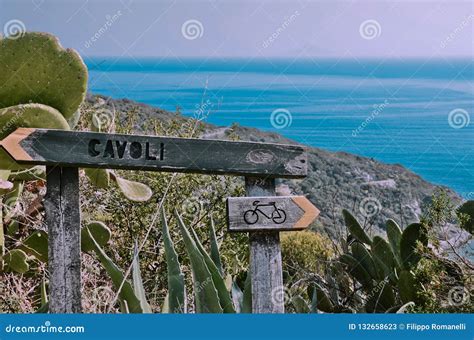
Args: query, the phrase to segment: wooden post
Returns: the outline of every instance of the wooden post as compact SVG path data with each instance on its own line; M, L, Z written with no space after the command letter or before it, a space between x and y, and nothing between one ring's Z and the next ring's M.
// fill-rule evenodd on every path
M262 231L249 233L250 243L250 266L252 282L252 313L284 313L284 296L282 270L281 249L279 235L279 231ZM246 190L247 196L275 196L275 180L270 178L266 179L262 178L246 177Z
M49 234L50 313L81 313L80 272L80 220L78 167L175 172L246 176L246 186L247 196L256 198L249 202L254 206L248 215L238 207L244 207L248 202L237 203L237 213L229 214L229 231L250 232L252 290L253 296L253 313L284 313L284 297L281 252L279 234L280 230L298 230L306 228L319 212L305 197L267 198L275 195L275 178L306 178L308 167L307 154L304 147L297 145L285 145L281 144L163 137L25 128L19 128L0 141L0 145L18 164L47 165L47 195L45 199L46 220ZM269 206L276 210L268 216L259 209ZM260 213L266 217L257 223ZM239 228L239 220L247 222Z
M50 275L49 286L49 313L78 313L82 312L81 299L80 217L79 194L79 179L78 168L54 167L47 166L47 192L45 198L46 221L48 228L49 239L48 260L48 267Z

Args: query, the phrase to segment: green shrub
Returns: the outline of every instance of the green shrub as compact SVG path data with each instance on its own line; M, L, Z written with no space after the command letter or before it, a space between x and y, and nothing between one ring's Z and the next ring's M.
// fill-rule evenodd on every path
M316 273L320 274L324 273L328 261L335 255L331 246L332 241L323 235L312 231L297 231L295 232L286 232L281 234L281 241L283 269L292 276L297 276L301 278L306 274L312 274Z

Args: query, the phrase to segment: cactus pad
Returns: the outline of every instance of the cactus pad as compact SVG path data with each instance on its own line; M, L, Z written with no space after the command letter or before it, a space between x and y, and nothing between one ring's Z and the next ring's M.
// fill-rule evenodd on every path
M390 308L395 304L395 296L393 290L389 284L384 284L382 287L375 291L369 296L365 306L366 312L371 313L381 313L386 311Z
M110 175L108 171L109 170L103 169L85 168L87 169L84 169L86 175L94 186L99 188L106 189L109 185L110 179Z
M372 252L374 256L378 258L389 268L393 268L396 266L396 262L395 257L391 249L389 244L382 238L379 236L375 236L373 239L372 248Z
M403 231L402 236L400 242L400 252L404 267L408 269L416 265L421 258L421 255L417 251L417 246L418 242L426 246L428 242L428 238L426 229L424 225L420 223L412 223Z
M27 254L35 257L39 260L45 263L48 259L48 236L46 232L42 230L37 230L25 239L19 249L23 250Z
M400 242L402 234L401 228L398 225L394 220L389 219L386 223L386 231L388 240L390 244L392 250L396 258L397 263L400 264Z
M362 243L357 242L353 242L351 246L352 255L364 268L371 276L374 280L378 277L373 259L371 255Z
M13 271L19 273L24 273L28 271L29 270L29 266L27 262L27 256L25 252L19 249L14 249L9 252L3 257L6 266L8 270Z
M115 174L110 177L115 181L122 192L125 196L127 198L132 201L139 202L144 202L149 200L152 196L152 190L146 185L138 182L127 180Z
M87 68L78 53L73 50L62 48L57 38L52 35L44 33L29 32L14 39L6 38L0 39L0 107L7 107L20 104L37 103L48 105L60 111L67 120L73 117L85 97L87 86Z
M416 284L415 279L410 271L404 270L399 274L398 286L400 297L402 301L402 302L407 303L414 300L416 296L416 292L415 285Z
M100 247L105 246L110 239L111 235L110 229L102 222L95 221L90 223L81 230L81 247L82 251L87 252L91 252L95 249L93 241L90 236L91 235L95 240Z
M69 129L69 125L60 112L53 108L42 104L26 104L24 105L18 105L6 108L0 109L0 126L4 127L0 131L0 139L4 138L13 132L19 127L34 128ZM23 168L16 163L3 149L0 149L0 168L14 170Z
M355 238L360 242L369 245L371 245L371 240L357 220L350 212L344 209L343 208L342 214L347 228L351 234Z

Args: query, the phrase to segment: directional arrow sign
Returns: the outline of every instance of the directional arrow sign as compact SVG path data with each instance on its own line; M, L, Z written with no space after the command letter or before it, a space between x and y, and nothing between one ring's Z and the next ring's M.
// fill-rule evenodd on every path
M235 142L220 140L211 140L129 135L42 129L20 128L0 142L1 146L19 163L71 167L99 168L201 173L210 174L224 174L295 178L305 177L307 172L307 156L303 147L295 145L243 142Z
M308 199L303 196L282 196L270 197L236 197L227 199L227 205L228 227L230 231L260 231L264 230L283 231L301 230L307 228L312 221L318 216L320 212Z

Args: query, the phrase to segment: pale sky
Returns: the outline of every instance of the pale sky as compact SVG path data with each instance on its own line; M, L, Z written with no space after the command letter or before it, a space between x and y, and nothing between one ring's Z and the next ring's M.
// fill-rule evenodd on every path
M321 1L201 1L103 0L0 0L0 27L5 35L19 22L29 31L47 31L59 36L63 46L76 48L84 56L96 56L243 57L338 57L408 58L415 57L429 58L472 57L474 53L474 1L457 1L453 0L437 1L337 1L333 0Z

